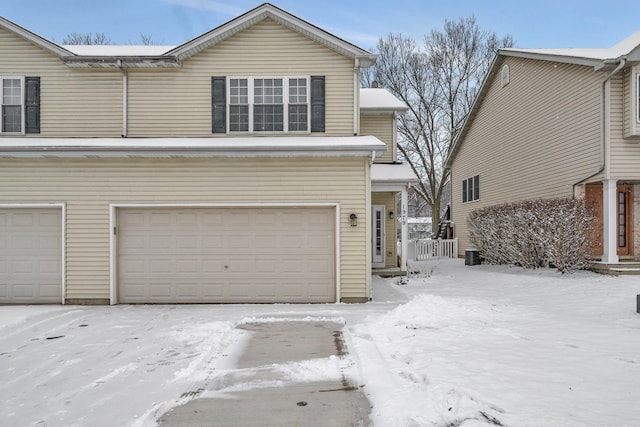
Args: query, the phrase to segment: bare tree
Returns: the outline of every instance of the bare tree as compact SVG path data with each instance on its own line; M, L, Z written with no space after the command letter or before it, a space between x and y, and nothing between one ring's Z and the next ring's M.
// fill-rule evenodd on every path
M400 152L421 180L415 189L418 195L431 207L434 232L440 221L444 187L449 177L449 172L444 170L444 162L451 146L467 115L497 49L514 45L511 35L500 38L494 33L482 30L478 25L474 16L453 21L445 21L444 30L432 30L424 39L422 45L418 45L413 38L390 34L377 42L378 59L374 67L365 71L362 81L369 85L375 80L380 87L385 87L410 107L399 119L398 128Z
M107 45L112 44L110 39L103 33L80 33L74 32L69 34L63 39L62 44L65 45Z

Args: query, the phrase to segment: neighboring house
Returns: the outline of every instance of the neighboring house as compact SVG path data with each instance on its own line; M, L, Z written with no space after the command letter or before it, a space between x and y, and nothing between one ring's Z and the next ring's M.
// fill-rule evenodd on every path
M376 56L272 5L266 3L180 46L60 46L0 17L0 84L3 88L0 137L0 303L68 303L77 304L240 302L359 302L369 300L371 263L396 266L394 245L384 241L384 236L395 236L399 213L392 213L399 193L406 211L406 190L414 179L396 159L395 117L405 106L383 89L360 90L360 68L373 65Z
M460 238L459 255L471 246L466 220L471 211L481 207L528 199L562 197L585 197L597 214L597 234L592 256L605 264L615 264L623 260L640 259L640 31L612 48L596 49L500 49L467 119L453 146L446 164L451 171L452 193L451 207L456 237Z

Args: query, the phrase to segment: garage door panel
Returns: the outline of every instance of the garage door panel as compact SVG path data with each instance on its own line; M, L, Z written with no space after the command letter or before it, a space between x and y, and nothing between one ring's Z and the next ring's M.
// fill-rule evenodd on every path
M335 302L335 234L333 209L326 208L127 208L118 210L119 298L120 302L303 302ZM148 288L145 292L128 290L129 283ZM309 281L325 289L321 292L308 290Z
M62 214L60 208L0 208L0 285L2 289L0 293L0 303L18 303L22 304L43 303L60 303L62 294Z

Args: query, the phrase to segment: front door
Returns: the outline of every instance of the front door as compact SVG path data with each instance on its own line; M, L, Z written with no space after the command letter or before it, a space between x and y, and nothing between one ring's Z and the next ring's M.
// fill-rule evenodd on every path
M630 241L632 235L631 231L632 221L631 215L632 197L632 187L628 185L617 185L617 196L616 200L617 206L617 254L620 256L630 255L632 242Z
M632 232L632 186L628 185L618 185L616 195L616 228L617 256L623 256L630 255L632 244L631 240ZM585 197L587 205L592 208L595 216L595 225L593 233L592 255L597 256L602 255L603 251L603 189L601 184L591 184L586 186L586 192Z
M380 268L384 268L385 266L385 205L372 205L372 261L373 267Z

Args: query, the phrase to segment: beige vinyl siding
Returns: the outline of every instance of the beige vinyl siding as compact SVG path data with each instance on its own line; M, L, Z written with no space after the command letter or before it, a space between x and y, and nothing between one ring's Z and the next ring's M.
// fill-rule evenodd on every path
M364 178L369 161L365 158L270 158L259 159L218 158L212 159L10 159L0 160L0 203L39 203L66 202L66 299L109 299L109 204L163 204L246 203L338 203L341 209L339 250L341 254L340 270L341 274L342 298L368 298L367 279L369 268L366 262L366 222L367 184ZM348 217L353 212L363 219L357 227L351 227Z
M5 29L0 28L0 75L41 77L41 134L29 134L29 137L39 136L44 137L117 137L121 135L122 121L122 75L119 70L70 69L55 55Z
M361 114L360 119L360 135L371 135L375 136L387 145L387 149L382 156L376 158L376 163L389 163L395 161L394 154L395 147L393 143L393 127L394 119L392 114L386 115L369 115Z
M371 196L371 205L385 205L385 268L394 268L398 266L397 257L397 247L396 243L397 227L396 229L397 221L395 218L396 210L396 200L395 193L391 192L373 192ZM394 212L394 219L389 219L389 212Z
M528 199L572 196L574 184L596 172L600 165L600 93L602 74L594 72L592 67L556 63L509 57L503 62L510 65L510 83L502 88L500 84L501 63L489 83L490 87L452 164L452 219L455 225L455 235L460 239L459 250L461 256L470 245L466 222L467 216L472 210L486 206ZM480 177L480 200L462 204L462 181L476 175Z
M610 161L609 175L611 179L626 180L636 180L640 179L640 140L636 139L624 139L625 93L625 89L630 90L629 86L624 84L625 76L621 74L611 78L610 91L610 125L609 129L610 151L609 155ZM634 89L631 93L636 93Z
M326 132L311 135L353 135L353 75L354 61L335 52L271 20L267 19L186 60L180 69L158 70L149 69L129 71L129 135L141 137L154 136L212 136L211 109L211 76L297 76L324 75L326 95Z

